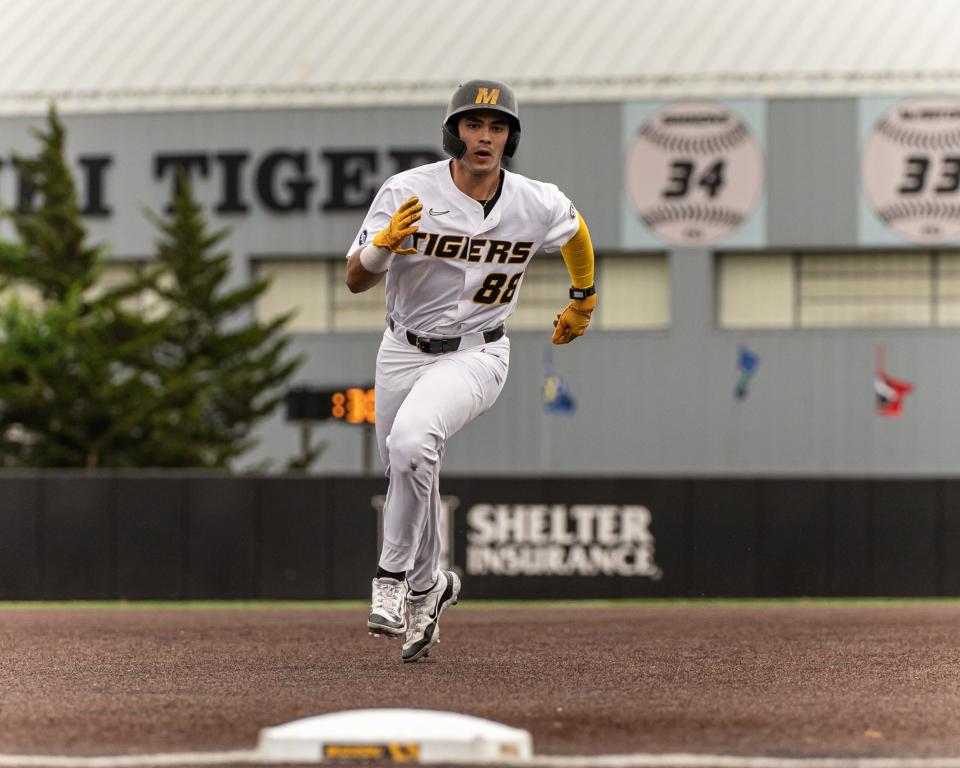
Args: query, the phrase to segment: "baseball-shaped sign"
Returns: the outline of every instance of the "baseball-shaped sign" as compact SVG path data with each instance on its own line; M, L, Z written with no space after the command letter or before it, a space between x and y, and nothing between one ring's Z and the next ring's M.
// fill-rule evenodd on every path
M738 229L754 210L763 182L763 158L759 144L742 118L723 104L690 102L672 104L657 111L644 123L635 137L628 154L626 185L636 213L644 224L664 240L681 245L696 245L717 240Z
M869 205L881 221L907 240L922 243L939 243L960 237L960 101L947 98L925 98L906 101L893 107L882 116L865 143L862 158L863 185Z

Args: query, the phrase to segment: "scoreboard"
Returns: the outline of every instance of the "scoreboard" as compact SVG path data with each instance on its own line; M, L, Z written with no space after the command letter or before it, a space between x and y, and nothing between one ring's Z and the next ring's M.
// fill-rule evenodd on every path
M289 390L285 397L286 417L288 421L320 421L333 420L352 425L366 425L375 423L375 404L374 387L370 385L359 385L327 389L301 387Z

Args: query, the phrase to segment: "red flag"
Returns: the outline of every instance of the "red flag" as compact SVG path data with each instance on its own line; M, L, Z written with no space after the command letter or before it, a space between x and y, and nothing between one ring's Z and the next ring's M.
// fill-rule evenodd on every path
M914 390L914 385L894 378L885 373L884 356L885 351L883 345L878 345L876 357L876 369L874 387L877 400L877 412L880 416L889 417L896 417L901 415L903 406L903 398Z

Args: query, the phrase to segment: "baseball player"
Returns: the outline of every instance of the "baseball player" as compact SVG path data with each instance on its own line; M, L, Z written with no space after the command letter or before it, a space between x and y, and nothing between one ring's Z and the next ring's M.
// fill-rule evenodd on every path
M510 87L497 81L477 80L462 84L452 95L442 127L443 147L453 159L417 167L388 178L377 194L347 255L347 285L353 293L369 290L386 275L387 324L376 361L375 390L376 427L380 453L389 481L384 510L383 544L373 589L367 629L374 635L404 638L401 656L406 663L423 658L438 640L441 612L457 602L462 583L456 573L438 569L441 549L439 474L446 440L496 402L508 373L510 345L503 323L515 309L525 271L534 253L560 249L571 277L570 301L554 321L553 344L566 344L585 332L596 304L593 251L588 229L573 204L554 186L501 169L502 156L513 157L521 131L517 102Z

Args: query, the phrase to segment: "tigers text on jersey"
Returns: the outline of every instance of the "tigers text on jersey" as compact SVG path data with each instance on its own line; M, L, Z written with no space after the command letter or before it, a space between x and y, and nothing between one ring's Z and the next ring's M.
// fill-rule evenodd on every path
M347 256L366 244L367 240L387 226L399 206L414 194L423 206L418 232L405 240L402 247L416 247L416 255L391 254L386 281L387 312L396 323L425 335L452 337L497 328L514 310L525 270L534 254L541 249L551 253L567 243L579 229L577 210L556 186L505 171L500 199L485 219L482 204L466 195L454 184L449 161L445 160L396 174L382 185Z

